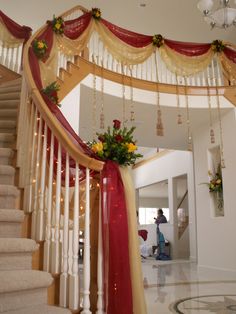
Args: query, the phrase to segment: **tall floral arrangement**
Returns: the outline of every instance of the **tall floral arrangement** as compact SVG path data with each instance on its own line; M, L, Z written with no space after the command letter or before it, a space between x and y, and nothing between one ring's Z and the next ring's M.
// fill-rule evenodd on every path
M121 165L131 165L135 163L136 159L143 156L135 151L137 150L136 142L133 138L133 133L136 127L131 127L129 130L127 127L121 128L121 122L118 120L113 120L113 128L109 127L105 133L97 133L98 137L98 141L88 142L89 145L99 158L103 160L112 160L116 162Z
M208 184L209 190L209 192L222 192L223 190L222 178L222 174L220 164L217 169L217 172L213 175L211 171L208 171L208 174L210 178L210 180Z

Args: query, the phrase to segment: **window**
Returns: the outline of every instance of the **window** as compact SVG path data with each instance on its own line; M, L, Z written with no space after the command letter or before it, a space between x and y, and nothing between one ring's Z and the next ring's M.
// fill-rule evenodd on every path
M158 217L157 216L157 213L159 208L148 208L140 207L139 210L139 222L141 225L144 224L154 224L155 222L154 218ZM168 222L169 220L169 208L162 208L163 212Z

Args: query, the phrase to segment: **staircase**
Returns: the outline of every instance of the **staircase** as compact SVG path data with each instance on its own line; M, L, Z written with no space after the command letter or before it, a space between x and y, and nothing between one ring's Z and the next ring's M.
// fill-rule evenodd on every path
M62 314L71 313L69 310L47 305L47 288L53 283L53 278L49 273L36 270L32 270L32 254L38 249L38 245L34 240L21 238L22 232L22 225L24 218L24 213L20 205L20 193L16 184L16 180L14 163L16 156L16 126L21 87L21 80L17 79L4 85L0 85L0 313L15 314L41 314L45 313L52 314Z

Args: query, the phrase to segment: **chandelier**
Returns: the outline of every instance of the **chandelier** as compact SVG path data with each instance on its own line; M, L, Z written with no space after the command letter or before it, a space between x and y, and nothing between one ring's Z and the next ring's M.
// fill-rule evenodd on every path
M221 0L217 1L209 0L200 0L197 5L198 9L202 12L205 21L210 25L212 29L216 27L226 29L230 26L232 25L236 26L236 8L234 8L230 6L230 2L232 2L236 5L236 0L232 1L228 0ZM217 7L217 3L218 1L218 5Z

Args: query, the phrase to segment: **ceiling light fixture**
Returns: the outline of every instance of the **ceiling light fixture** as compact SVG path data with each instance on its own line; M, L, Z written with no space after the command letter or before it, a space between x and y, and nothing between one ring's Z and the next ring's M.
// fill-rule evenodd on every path
M234 8L230 6L230 2L234 2L234 6L236 4L236 0L232 1L228 0L219 0L215 1L211 0L200 0L197 5L198 9L202 12L205 21L210 25L212 29L216 27L226 29L230 26L232 25L236 26L236 8ZM216 3L217 3L218 1L218 7ZM216 6L215 10L214 6Z

